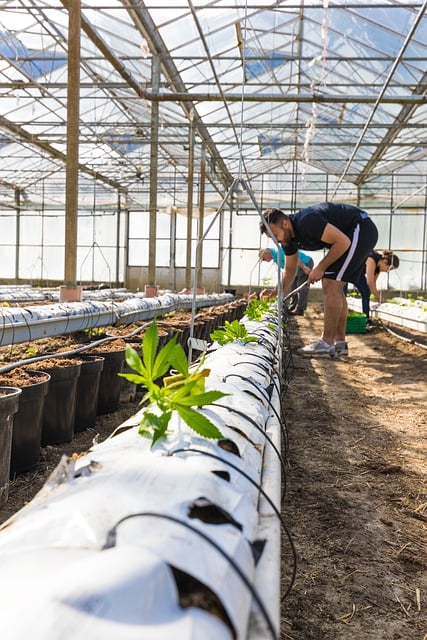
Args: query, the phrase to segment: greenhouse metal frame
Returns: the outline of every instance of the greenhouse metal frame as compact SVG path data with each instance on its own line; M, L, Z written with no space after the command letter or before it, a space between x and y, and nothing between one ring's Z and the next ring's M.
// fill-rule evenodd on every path
M392 248L401 258L400 272L388 274L387 287L403 290L425 290L427 277L426 158L426 83L427 37L426 2L387 1L246 1L216 0L206 3L184 0L140 2L135 0L55 1L12 0L1 2L0 65L0 212L1 282L62 283L107 283L137 289L149 283L175 290L192 284L195 262L201 265L200 279L208 290L259 284L262 274L257 258L261 242L258 227L259 212L268 205L291 211L324 200L357 204L369 212L380 230L378 248Z

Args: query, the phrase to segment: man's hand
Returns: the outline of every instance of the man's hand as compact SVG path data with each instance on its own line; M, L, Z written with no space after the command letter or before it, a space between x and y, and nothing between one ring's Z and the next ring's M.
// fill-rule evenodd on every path
M324 274L324 269L318 265L312 269L308 275L307 279L307 283L309 284L320 281L323 278Z
M260 297L260 300L267 298L268 299L272 298L277 297L277 289L275 288L271 289L266 289L262 290L259 297Z

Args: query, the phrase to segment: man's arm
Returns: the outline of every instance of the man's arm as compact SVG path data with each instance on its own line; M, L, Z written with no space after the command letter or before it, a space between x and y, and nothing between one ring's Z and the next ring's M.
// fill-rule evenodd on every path
M375 301L378 302L380 301L380 296L376 284L377 278L379 274L375 274L376 264L374 258L368 257L366 261L366 279L370 290L374 295Z
M328 222L321 237L322 241L331 245L328 252L320 262L313 268L308 277L308 282L311 283L316 282L322 279L327 268L332 264L347 251L351 243L349 238L335 226L329 223Z

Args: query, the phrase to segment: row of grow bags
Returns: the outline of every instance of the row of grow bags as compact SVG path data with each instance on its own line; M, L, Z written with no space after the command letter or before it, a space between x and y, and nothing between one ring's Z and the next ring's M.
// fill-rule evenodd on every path
M219 640L279 637L280 493L282 461L280 451L281 430L277 327L271 317L267 326L257 322L245 323L260 339L255 344L232 343L209 351L204 364L211 370L206 385L229 394L213 405L200 409L223 433L218 441L202 439L173 415L171 434L151 447L149 441L138 434L140 412L118 427L112 436L77 460L64 458L35 499L0 529L0 609L3 629L9 640L30 636L35 640L87 638L157 640L168 638Z

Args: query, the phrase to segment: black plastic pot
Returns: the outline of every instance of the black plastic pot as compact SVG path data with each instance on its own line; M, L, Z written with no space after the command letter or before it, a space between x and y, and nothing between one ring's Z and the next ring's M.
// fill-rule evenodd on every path
M51 377L47 394L45 399L43 415L42 438L42 446L53 444L59 444L71 442L74 434L74 428L76 401L77 381L80 374L81 366L80 362L75 364L68 364L67 366L47 367L44 369Z
M32 371L31 375L34 379L34 383L21 387L22 393L20 397L18 410L14 416L10 470L10 477L13 478L15 474L27 471L35 467L39 462L42 431L42 424L45 398L48 391L50 377L48 373L40 371Z
M105 361L104 357L99 356L81 355L81 368L77 383L75 410L74 432L79 432L94 425L96 420L98 399L102 373Z
M104 365L101 375L97 405L97 415L101 415L115 411L118 409L120 403L121 379L117 374L122 372L125 360L125 351L124 350L106 351L99 352L91 351L91 355L98 355L104 358Z
M19 406L19 396L23 393L21 389L13 387L0 387L0 505L6 504L8 498L9 486L10 461L12 441L13 418Z

